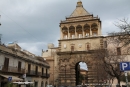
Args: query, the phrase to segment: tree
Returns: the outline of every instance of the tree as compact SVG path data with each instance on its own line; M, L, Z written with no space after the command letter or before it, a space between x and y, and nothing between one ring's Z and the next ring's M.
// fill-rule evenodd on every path
M116 24L116 26L122 31L120 32L109 33L107 37L105 37L104 42L104 47L105 48L101 49L102 48L96 49L96 51L94 55L97 59L97 60L101 60L100 64L103 66L104 67L102 67L107 74L112 78L116 78L118 80L118 84L120 87L120 84L122 72L120 71L119 62L128 61L127 58L127 56L130 50L129 51L130 47L129 45L130 43L130 23L128 23L126 19L122 19L124 20L119 20L121 21Z
M107 74L112 78L116 78L118 81L119 86L120 84L120 78L122 74L121 70L120 72L119 62L121 62L126 61L127 55L126 56L127 52L126 49L128 48L122 45L126 44L125 43L121 41L118 37L119 36L107 36L104 40L105 43L107 47L103 49L97 49L94 55L98 60L101 60L100 64L103 66L104 67L102 67Z
M118 40L119 39L125 43L123 46L126 46L130 44L130 22L129 24L128 19L124 18L125 19L122 19L115 23L115 27L116 25L120 30L120 32L113 32L115 33L111 32L113 33L108 33L108 35L113 36L118 36Z
M79 77L79 84L81 84L84 79L83 73L82 75L80 72Z
M116 25L121 31L122 32L130 32L130 23L128 23L128 19L124 18L115 23L115 27Z

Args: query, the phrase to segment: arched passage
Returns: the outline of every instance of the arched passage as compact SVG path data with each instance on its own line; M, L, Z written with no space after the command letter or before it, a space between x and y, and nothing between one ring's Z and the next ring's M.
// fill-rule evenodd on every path
M59 60L59 66L60 64L59 71L60 69L59 75L59 79L58 77L59 83L60 85L73 86L79 85L79 84L84 83L80 81L79 79L80 75L80 71L79 64L81 62L86 63L88 69L86 78L87 80L87 82L83 82L86 84L88 83L89 84L93 84L98 82L97 78L97 74L96 74L97 72L95 68L95 63L97 62L96 58L95 58L91 56L90 56L89 52L86 56L86 53L82 54L82 53L77 54L70 52L72 53L67 52L69 53L62 54L60 55Z
M88 69L86 63L84 62L77 62L75 66L75 73L76 81L76 85L79 85L88 83L88 77L87 73Z

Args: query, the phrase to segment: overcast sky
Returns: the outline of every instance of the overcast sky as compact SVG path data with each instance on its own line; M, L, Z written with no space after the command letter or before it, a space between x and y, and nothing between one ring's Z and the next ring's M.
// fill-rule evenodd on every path
M17 41L17 42L22 48L27 50L37 55L41 56L42 49L47 51L47 44L50 43L54 43L55 46L58 46L58 41L60 37L60 32L59 24L61 20L65 20L65 17L71 15L71 13L75 10L76 6L78 0L0 0L0 14L1 16L0 21L2 25L0 27L0 34L2 34L2 42L6 44L9 42L12 42ZM129 18L130 20L130 0L81 0L83 4L83 6L87 11L95 16L99 16L102 22L102 34L105 35L109 32L118 31L119 29L112 24L119 19L125 18Z

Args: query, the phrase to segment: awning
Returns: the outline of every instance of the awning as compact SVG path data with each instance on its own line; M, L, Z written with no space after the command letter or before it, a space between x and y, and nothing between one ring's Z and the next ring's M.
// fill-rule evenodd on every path
M12 82L15 84L34 84L34 82Z
M0 74L0 76L1 76L8 79L10 77L12 77L12 80L10 81L22 81L24 80L15 76L10 75L6 75Z

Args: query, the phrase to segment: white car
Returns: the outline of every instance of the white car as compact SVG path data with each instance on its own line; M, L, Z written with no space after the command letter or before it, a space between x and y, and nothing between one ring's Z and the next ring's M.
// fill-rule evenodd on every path
M53 85L48 85L45 87L53 87Z

